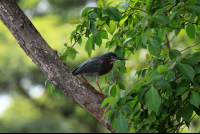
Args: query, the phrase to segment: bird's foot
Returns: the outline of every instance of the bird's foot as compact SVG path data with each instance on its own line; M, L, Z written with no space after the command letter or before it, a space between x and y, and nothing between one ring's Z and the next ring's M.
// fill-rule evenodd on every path
M88 85L94 88L89 82L85 82L82 84L87 85Z

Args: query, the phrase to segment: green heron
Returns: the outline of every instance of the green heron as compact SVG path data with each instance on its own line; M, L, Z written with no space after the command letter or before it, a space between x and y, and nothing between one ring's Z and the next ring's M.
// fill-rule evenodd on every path
M99 86L100 94L101 94L105 97L106 97L103 93L98 83L98 76L100 76L108 73L113 67L113 62L119 60L128 60L123 58L118 58L116 54L112 52L110 52L105 54L104 54L99 57L94 57L84 62L77 67L72 73L75 76L80 74L81 76L85 81L85 83L83 84L89 85L91 86L83 76L84 75L94 77L96 77L96 81L98 88Z

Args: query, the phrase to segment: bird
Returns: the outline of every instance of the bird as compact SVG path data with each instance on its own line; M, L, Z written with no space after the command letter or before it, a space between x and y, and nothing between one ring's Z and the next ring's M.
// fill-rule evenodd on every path
M107 98L103 93L99 85L98 81L98 77L106 74L111 71L111 70L113 67L113 62L117 61L118 60L128 60L124 58L118 58L116 54L112 52L108 52L108 53L102 55L98 57L94 57L85 61L86 62L81 63L77 68L73 70L72 74L75 76L77 75L81 75L81 77L85 80L84 84L87 85L93 86L89 84L89 82L85 79L83 75L92 77L96 77L96 83L100 91L99 93L103 95L106 99Z

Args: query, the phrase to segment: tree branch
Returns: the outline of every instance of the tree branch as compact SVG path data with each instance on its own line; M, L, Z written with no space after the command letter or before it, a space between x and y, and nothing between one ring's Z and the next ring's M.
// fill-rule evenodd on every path
M168 50L168 51L172 50L170 48L170 44L168 36L166 33L164 33L167 41L166 46L167 44Z
M24 51L32 60L44 73L55 87L58 88L67 96L80 106L90 113L102 123L106 128L112 132L116 132L111 125L109 121L107 124L103 118L104 110L106 108L99 108L104 98L101 94L96 94L97 92L95 89L89 86L83 85L83 81L77 77L73 76L70 70L66 65L59 57L56 50L53 50L45 41L37 30L33 25L28 18L18 6L15 0L0 0L0 18L6 27L7 27L18 42L20 46Z
M181 52L185 51L186 49L191 48L197 46L200 42L200 40L198 43L192 46L186 48L180 51Z

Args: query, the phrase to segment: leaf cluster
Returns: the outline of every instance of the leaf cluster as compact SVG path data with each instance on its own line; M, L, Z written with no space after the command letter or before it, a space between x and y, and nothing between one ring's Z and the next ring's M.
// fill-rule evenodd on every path
M182 126L186 124L188 128L194 111L200 116L200 111L199 107L200 103L200 52L184 56L183 52L175 49L171 50L170 43L174 38L178 36L181 30L185 30L189 38L194 39L199 35L196 33L200 23L200 0L129 0L118 2L115 7L111 7L109 3L105 6L102 0L97 0L97 7L88 7L83 10L81 15L82 21L77 18L72 18L67 21L71 24L77 24L76 29L71 33L70 42L75 41L73 45L69 47L65 43L66 50L61 57L64 61L68 55L70 59L75 59L77 51L72 47L77 43L82 45L82 38L87 38L85 46L85 50L90 57L93 49L95 50L96 45L100 47L103 39L108 39L109 33L112 37L104 46L109 50L115 47L114 51L118 56L123 57L131 55L140 48L148 49L150 55L146 54L146 61L137 68L136 74L139 80L130 89L126 89L126 87L123 83L118 81L119 73L127 73L124 61L116 62L112 70L107 74L103 76L103 80L109 85L103 90L109 97L104 100L101 107L106 107L104 116L106 120L110 120L113 128L118 132L170 132L179 131ZM169 41L168 36L170 33L174 34L173 38Z

